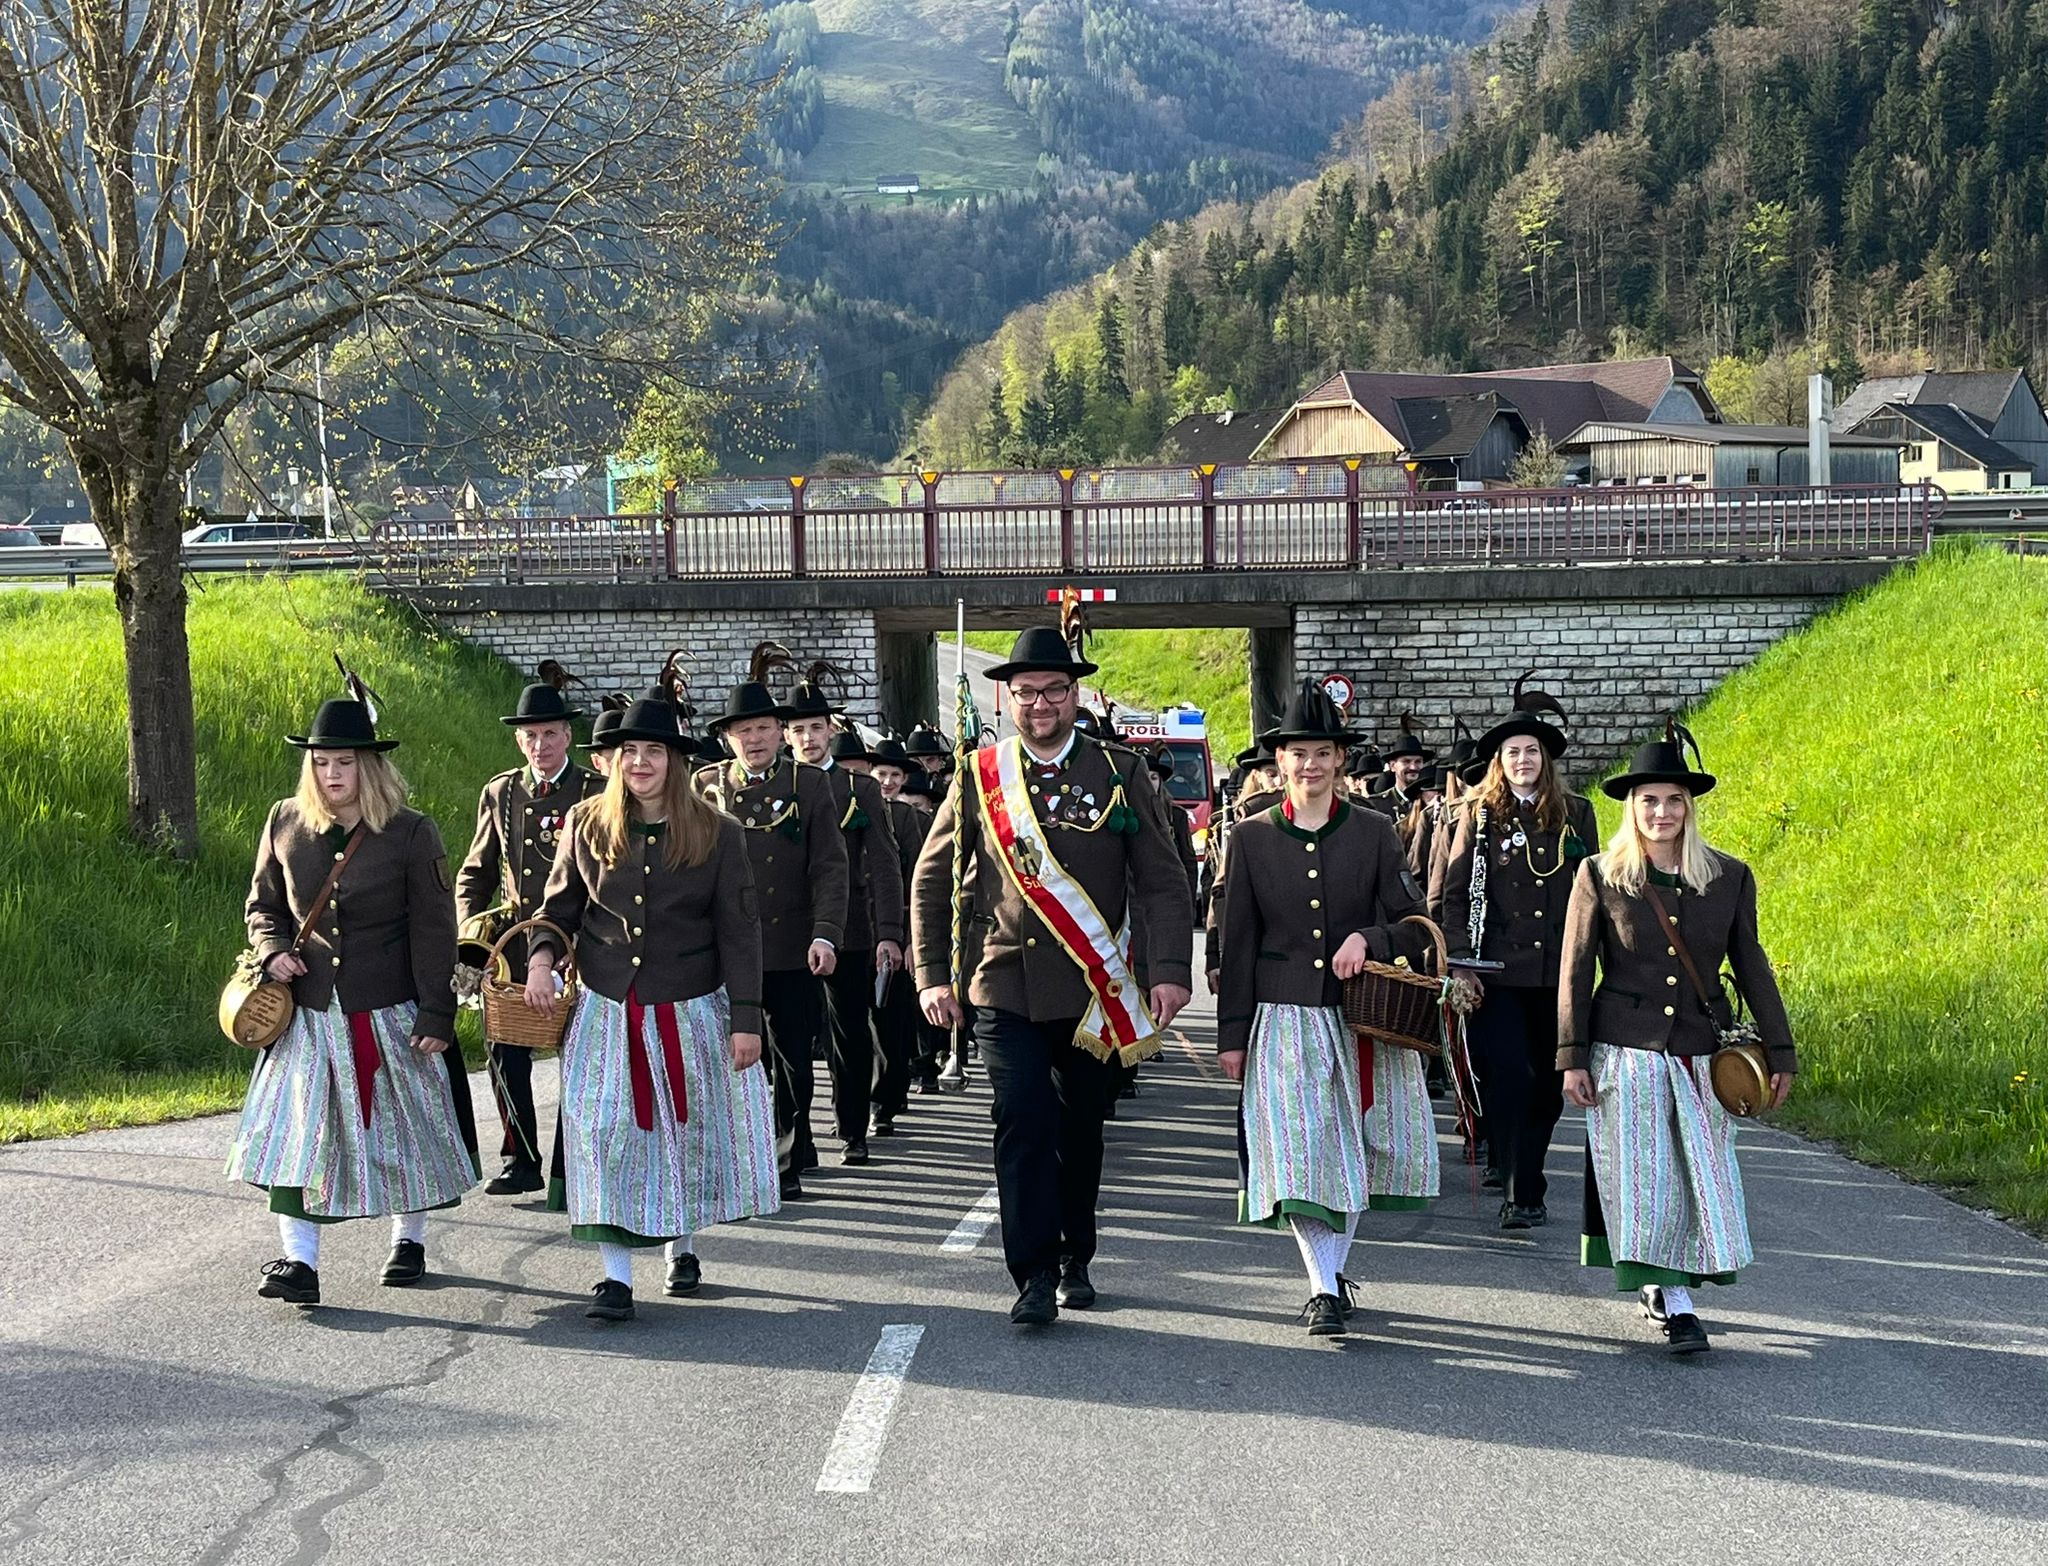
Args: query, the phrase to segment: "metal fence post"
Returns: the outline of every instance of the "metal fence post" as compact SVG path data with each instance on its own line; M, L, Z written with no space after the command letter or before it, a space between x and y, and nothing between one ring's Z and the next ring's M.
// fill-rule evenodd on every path
M1362 458L1343 458L1345 474L1345 563L1347 569L1358 569L1363 563L1364 545L1359 473Z
M804 495L807 476L791 476L788 480L791 492L791 576L800 579L807 575L806 562L806 525Z
M919 475L923 488L922 510L924 570L928 576L941 575L939 555L939 520L937 494L937 485L941 476L936 470L923 470Z
M1217 566L1215 486L1216 463L1202 463L1196 469L1200 510L1200 543L1202 568L1213 571Z
M510 584L523 584L523 543L524 533L522 516L515 512L513 519L513 534L511 555L507 565L507 579Z
M678 574L678 479L670 478L665 482L662 500L661 519L664 570L667 579L674 579Z
M1060 486L1061 570L1070 574L1076 570L1075 514L1073 497L1075 469L1063 468L1057 470Z

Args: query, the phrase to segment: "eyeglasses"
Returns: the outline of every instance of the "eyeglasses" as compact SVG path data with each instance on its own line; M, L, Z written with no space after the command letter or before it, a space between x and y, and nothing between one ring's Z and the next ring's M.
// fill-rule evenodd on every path
M1009 688L1011 697L1020 705L1028 707L1040 704L1056 706L1064 702L1075 691L1072 682L1063 682L1055 685L1034 689L1017 687L1013 685Z

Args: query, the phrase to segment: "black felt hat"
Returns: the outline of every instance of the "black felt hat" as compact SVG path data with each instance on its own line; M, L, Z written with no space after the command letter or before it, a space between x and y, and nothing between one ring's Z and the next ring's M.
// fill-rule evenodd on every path
M1601 788L1613 799L1626 800L1635 787L1647 784L1676 784L1696 797L1711 791L1717 782L1713 774L1705 772L1697 743L1688 729L1667 717L1664 736L1645 743L1635 751L1627 772L1604 781ZM1698 768L1688 767L1685 753L1688 746Z
M873 761L873 757L858 731L842 730L832 736L829 747L829 755L836 761Z
M616 742L612 737L625 716L623 710L608 708L599 712L592 723L590 741L585 748L592 751L612 748Z
M879 740L870 752L870 759L874 764L892 766L907 772L916 769L903 741L893 736L888 736Z
M1273 765L1276 759L1269 744L1263 738L1241 751L1233 758L1235 767L1239 769L1249 769Z
M1561 704L1545 692L1525 688L1535 671L1530 669L1516 681L1513 690L1513 709L1508 717L1487 731L1477 742L1477 757L1490 761L1509 739L1521 736L1536 737L1553 760L1567 752L1569 742L1564 730L1570 720Z
M717 732L709 732L697 738L695 745L695 756L698 762L707 765L720 765L733 758L733 753L723 738Z
M300 749L359 750L382 752L395 749L399 742L391 739L380 739L376 736L374 719L369 703L358 699L332 699L321 703L308 734L301 736L287 736L287 743Z
M991 667L987 672L990 679L999 683L1006 682L1020 674L1032 672L1065 673L1078 680L1097 671L1099 666L1084 659L1076 659L1059 629L1049 626L1034 626L1022 631L1014 641L1008 661Z
M1175 761L1171 747L1163 741L1157 741L1146 751L1148 763L1154 773L1164 778L1170 778L1175 772Z
M678 750L694 753L697 743L695 737L682 733L675 707L665 699L644 697L632 703L621 715L619 723L606 735L608 747L618 747L630 741L659 742Z
M1389 761L1406 756L1418 757L1426 763L1436 760L1436 752L1423 744L1420 735L1415 732L1412 713L1402 713L1400 720L1400 730L1396 739L1383 754L1383 760Z
M734 686L729 693L725 707L721 714L712 720L709 726L714 734L730 723L753 717L769 717L783 722L793 715L791 708L777 700L764 682L747 681Z
M807 680L797 685L785 710L785 719L838 716L845 711L843 706L834 702L822 687Z
M930 725L920 723L914 727L904 747L906 755L913 760L929 756L947 756L951 754L951 748L940 731Z
M501 723L514 726L535 723L568 721L574 713L557 687L543 683L534 683L523 688L513 714L501 717Z
M1383 771L1384 760L1380 753L1369 745L1353 746L1348 753L1345 768L1346 775L1353 778L1370 778L1378 775Z
M1326 740L1343 749L1352 737L1346 726L1344 715L1320 684L1311 679L1303 681L1276 726L1259 735L1259 746L1271 751L1288 742Z

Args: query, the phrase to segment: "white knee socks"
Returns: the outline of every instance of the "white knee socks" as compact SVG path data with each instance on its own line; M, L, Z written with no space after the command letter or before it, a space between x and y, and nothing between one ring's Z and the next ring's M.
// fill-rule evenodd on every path
M1668 1285L1662 1287L1666 1316L1670 1317L1694 1313L1695 1307L1688 1287Z
M1337 1274L1342 1266L1351 1241L1350 1232L1340 1233L1318 1219L1293 1214L1289 1221L1301 1253L1309 1281L1312 1294L1337 1294ZM1354 1219L1349 1228L1356 1229Z
M695 1239L694 1234L685 1234L668 1241L665 1250L666 1259L672 1262L682 1255L695 1255L694 1244Z
M307 1219L280 1214L276 1217L286 1259L303 1264L317 1271L320 1246L320 1226Z
M427 1215L424 1211L395 1214L392 1219L392 1241L394 1245L401 1241L409 1241L424 1244Z
M598 1248L607 1280L631 1286L631 1247L607 1242L599 1242Z

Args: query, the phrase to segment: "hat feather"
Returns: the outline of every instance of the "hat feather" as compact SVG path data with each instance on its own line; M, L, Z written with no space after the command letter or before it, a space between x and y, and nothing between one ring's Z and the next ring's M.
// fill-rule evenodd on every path
M1557 700L1544 691L1527 689L1527 683L1537 672L1532 668L1516 680L1513 691L1513 707L1515 711L1533 713L1554 713L1561 723L1568 727L1570 721L1567 712Z
M379 720L379 708L382 698L351 668L343 660L337 649L333 654L334 661L351 698L364 706L373 726Z

